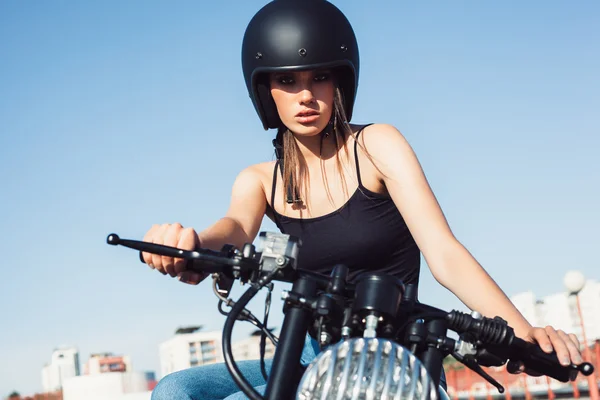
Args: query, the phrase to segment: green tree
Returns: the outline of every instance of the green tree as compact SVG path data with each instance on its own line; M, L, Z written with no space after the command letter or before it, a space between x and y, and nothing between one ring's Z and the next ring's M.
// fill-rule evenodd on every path
M20 394L16 391L12 391L14 392L10 393L7 399L10 400L16 400L20 399Z

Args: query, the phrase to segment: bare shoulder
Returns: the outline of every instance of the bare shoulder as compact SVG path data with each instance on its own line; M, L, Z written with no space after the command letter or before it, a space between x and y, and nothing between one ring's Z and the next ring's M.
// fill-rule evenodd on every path
M370 152L372 151L377 152L386 152L390 150L396 150L400 147L406 146L410 147L402 133L395 127L389 124L377 123L368 126L364 129L359 138L359 142Z
M259 179L261 181L267 181L271 179L274 171L275 161L268 161L270 162L265 162L252 165L246 168L242 173L249 175L255 179Z
M249 187L255 187L260 186L261 189L265 190L268 186L268 184L272 178L273 170L276 161L272 161L255 164L250 166L241 171L237 176L235 185L249 190Z
M400 131L392 125L386 124L374 124L365 128L358 139L363 155L377 167L378 171L383 171L389 168L401 168L401 164L416 162L416 157L411 146Z
M257 174L261 176L271 176L273 172L273 169L275 165L275 161L267 161L269 162L264 162L252 165L246 169L250 170Z

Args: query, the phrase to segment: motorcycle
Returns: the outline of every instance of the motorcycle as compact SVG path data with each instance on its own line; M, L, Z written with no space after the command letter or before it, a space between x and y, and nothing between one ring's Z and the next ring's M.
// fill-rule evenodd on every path
M302 242L287 234L260 232L258 246L248 243L239 249L227 244L219 251L200 249L189 251L167 246L120 238L115 233L107 236L107 243L131 248L143 252L184 259L189 270L213 274L213 291L219 299L218 306L220 312L227 316L223 329L222 345L225 363L233 379L242 391L252 400L298 399L303 400L326 399L447 399L447 393L439 387L444 358L450 355L485 379L503 394L504 387L484 371L482 366L521 365L528 371L548 376L563 382L573 380L579 372L587 376L595 371L590 363L560 365L555 353L545 353L536 345L516 337L513 329L501 317L487 318L476 312L468 314L454 310L449 312L418 302L416 286L404 283L394 277L373 273L363 274L352 282L348 282L348 267L335 264L329 277L300 268L297 261ZM265 395L261 396L245 379L234 361L231 341L233 326L237 320L249 321L261 330L261 369L267 383ZM274 281L293 283L291 290L283 291L284 319L279 339L267 327L269 304ZM244 307L263 288L269 289L263 323ZM300 361L307 333L317 341L322 352L305 368ZM264 363L264 350L266 337L276 345L271 372L267 378ZM236 302L228 298L232 285L237 280L250 286ZM458 340L447 336L449 330L458 333ZM223 311L223 305L231 307L229 312Z

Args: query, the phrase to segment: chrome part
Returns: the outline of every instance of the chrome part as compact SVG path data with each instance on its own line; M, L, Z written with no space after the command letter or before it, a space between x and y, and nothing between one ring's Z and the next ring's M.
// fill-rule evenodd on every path
M308 367L300 383L297 394L297 399L304 400L379 400L438 399L438 389L434 387L432 380L419 360L405 348L389 340L377 338L356 338L332 345L320 354Z
M372 338L376 337L376 331L378 324L378 317L373 315L367 315L365 323L366 325L363 336L365 338Z
M323 344L329 344L331 340L331 335L326 332L322 332L320 336L320 343Z
M347 338L351 335L351 328L347 326L343 326L341 332L342 338L346 339Z
M257 250L261 255L261 265L263 271L269 271L276 268L280 268L290 264L295 268L300 245L300 243L296 238L286 234L267 232L261 232L259 236Z
M283 266L286 265L287 261L285 257L281 256L279 256L275 259L275 263L279 266Z
M377 346L376 352L373 365L371 372L371 376L378 376L381 366L382 362L382 358L383 346ZM379 397L377 391L378 391L377 384L377 380L373 379L371 383L366 392L366 400L378 400Z
M212 285L213 291L215 294L219 299L227 304L228 300L225 296L228 294L227 291L219 289L217 285L220 277L221 276L217 273L213 273L212 276L213 281Z
M475 345L469 342L460 339L456 341L455 348L455 352L458 354L463 356L468 355L474 355L477 353L477 349Z
M477 319L479 320L483 318L483 315L477 311L472 311L471 313L471 317L475 318L473 319Z
M450 398L447 392L441 387L439 387L438 390L438 400L450 400Z

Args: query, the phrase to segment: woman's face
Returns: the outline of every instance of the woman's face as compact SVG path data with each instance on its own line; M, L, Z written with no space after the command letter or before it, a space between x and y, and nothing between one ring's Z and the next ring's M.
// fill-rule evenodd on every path
M334 97L334 86L331 72L327 70L311 70L307 71L274 73L270 75L271 94L275 103L281 120L286 127L296 134L310 136L320 133L327 125L332 114Z

